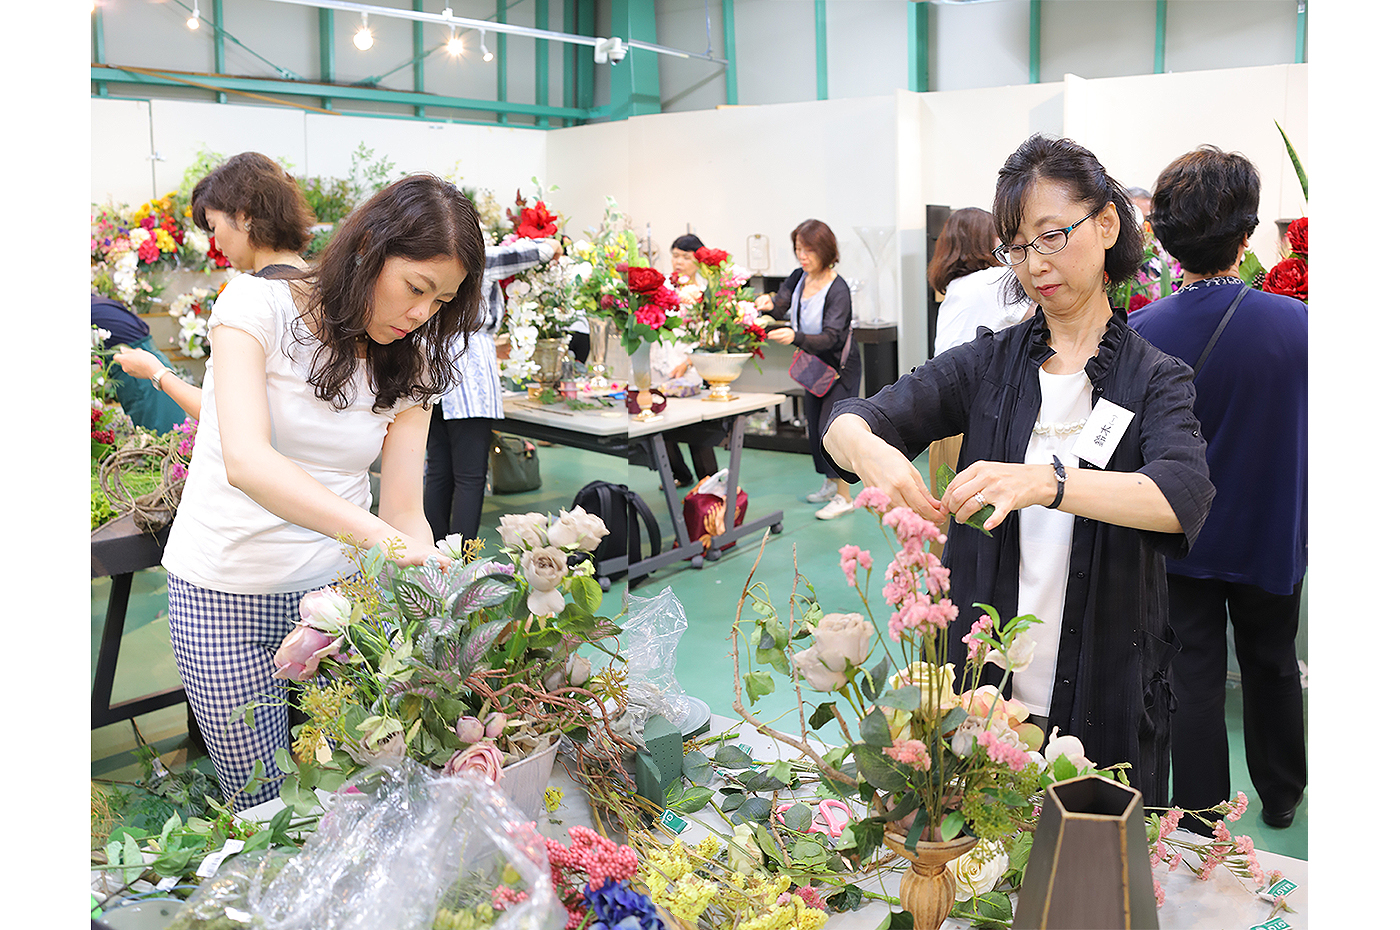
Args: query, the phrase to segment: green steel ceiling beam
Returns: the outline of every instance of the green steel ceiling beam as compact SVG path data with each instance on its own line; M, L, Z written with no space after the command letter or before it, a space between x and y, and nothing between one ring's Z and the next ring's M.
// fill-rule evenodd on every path
M595 66L593 62L591 50L584 46L575 46L574 50L578 64L576 80L578 88L577 95L574 105L586 110L592 110L595 103ZM595 0L576 0L578 8L577 19L580 35L597 35L597 18Z
M212 10L213 20L214 60L214 71L221 74L226 72L226 62L223 20L223 0L213 0ZM221 92L216 97L217 103L227 103L227 95Z
M318 13L319 27L320 71L321 81L328 84L334 83L335 61L335 53L333 41L334 28L333 11L328 9L320 9ZM333 109L331 100L328 96L321 101L321 108L328 110Z
M578 94L577 80L578 56L581 46L571 46L562 49L561 84L561 103L565 106L576 106ZM578 32L578 0L563 0L563 28L565 32ZM571 125L571 121L566 121L564 125Z
M722 25L725 54L727 61L725 74L726 88L726 102L730 105L738 105L738 93L736 63L736 47L734 0L722 0Z
M814 0L816 77L816 100L828 100L826 5L825 0Z
M1029 83L1036 84L1041 83L1041 0L1030 0L1029 15Z
M412 26L413 70L414 91L421 94L425 91L424 41L423 26L422 21L413 21ZM423 12L423 0L413 0L413 9L417 12ZM426 116L424 107L415 107L415 116L422 118Z
M1154 73L1159 74L1165 73L1166 26L1167 12L1167 0L1156 0L1156 20L1154 54Z
M924 92L929 89L928 72L928 16L929 4L912 2L908 6L907 24L908 46L909 90L916 92Z
M611 105L608 110L609 119L623 119L636 115L660 113L659 67L656 53L631 47L622 62L610 66ZM611 0L611 34L627 42L634 40L654 44L656 40L655 5L651 0Z
M1307 20L1308 19L1307 0L1299 0L1297 15L1297 27L1295 49L1295 63L1303 63L1307 60L1306 55Z
M92 53L94 63L101 65L105 64L105 40L103 18L103 13L100 7L94 6L92 14ZM96 95L102 97L107 97L109 94L106 82L98 81L96 85Z
M497 101L503 104L507 101L508 83L507 52L506 33L498 33L495 60L497 64ZM505 0L497 0L496 9L496 22L503 24L507 21L506 15L510 4ZM503 124L508 123L508 112L501 108L497 118L498 122Z
M535 104L540 105L549 105L549 45L547 40L536 38L534 51L535 65ZM547 31L549 27L549 0L535 0L535 27ZM548 117L541 116L536 119L536 125L545 128L549 126Z
M325 100L340 99L403 105L517 114L534 117L540 115L562 118L586 119L601 115L601 110L576 107L557 107L392 90L351 85L329 85L311 82L198 74L150 69L128 70L120 66L92 66L91 80L162 86L198 86L234 92L267 95L286 95L319 98Z

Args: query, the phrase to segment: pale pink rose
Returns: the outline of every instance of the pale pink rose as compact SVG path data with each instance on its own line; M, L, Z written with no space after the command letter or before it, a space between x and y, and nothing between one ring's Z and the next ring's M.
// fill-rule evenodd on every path
M279 646L274 656L275 672L273 678L287 680L306 681L315 677L320 660L334 653L339 649L341 642L310 626L298 623Z
M1036 643L1030 636L1020 635L1015 637L1006 653L996 649L990 649L984 661L1014 672L1021 672L1028 668L1031 663Z
M688 306L696 304L703 299L704 292L704 288L694 283L690 283L683 286L679 289L678 294L681 303Z
M815 690L827 692L839 689L847 683L846 673L847 665L858 666L870 655L870 637L875 633L874 626L860 614L825 614L818 623L813 635L814 645L793 655L794 666Z
M527 549L546 544L549 520L546 515L538 513L508 514L501 517L499 527L502 544L507 547Z
M1059 735L1058 727L1054 727L1043 752L1046 762L1052 766L1057 758L1064 756L1081 773L1094 766L1092 762L1086 758L1084 746L1078 738L1070 735ZM1164 829L1162 836L1172 832L1170 829ZM1175 829L1174 821L1171 829ZM1177 820L1181 817L1178 813Z
M457 751L448 761L444 768L444 774L456 776L475 775L493 784L500 780L504 762L503 752L491 741L481 741L465 749Z
M455 724L455 732L459 740L466 744L470 744L480 741L485 735L485 726L482 721L469 715L462 715Z
M536 590L532 589L527 598L527 608L531 615L538 617L554 616L562 612L566 605L563 594L556 589L547 591Z
M305 593L299 604L299 613L302 622L326 633L339 633L350 621L352 614L352 606L349 600L331 586Z
M486 717L485 724L485 737L493 740L500 736L505 730L507 723L507 718L505 714L498 712L493 712Z
M565 608L564 597L557 589L567 574L567 555L554 545L540 548L528 550L521 557L522 572L533 589L527 600L527 607L534 616L543 616L557 614Z

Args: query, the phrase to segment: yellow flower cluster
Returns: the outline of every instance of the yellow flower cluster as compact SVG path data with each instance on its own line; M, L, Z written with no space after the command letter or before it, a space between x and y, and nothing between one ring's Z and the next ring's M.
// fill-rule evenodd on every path
M171 214L173 209L173 202L177 192L171 191L160 199L148 201L136 209L132 215L133 222L139 224L145 217L153 215L158 217Z
M154 231L155 239L160 251L168 253L175 251L177 245L171 234L161 227L157 227Z
M778 900L793 887L790 877L783 875L767 877L757 873L747 875L726 870L719 881L694 872L698 864L716 865L711 861L721 848L719 839L711 833L694 849L678 838L666 849L649 848L639 876L656 904L682 920L695 921L712 905L718 905L740 923L732 925L738 930L818 930L826 925L827 913L810 907L799 897L791 894L781 906Z
M544 796L544 803L547 812L552 813L556 812L559 808L563 797L562 791L556 787L550 787L546 789Z
M439 908L434 917L431 930L483 930L493 925L499 916L488 902L483 902L470 910L456 910L445 908Z

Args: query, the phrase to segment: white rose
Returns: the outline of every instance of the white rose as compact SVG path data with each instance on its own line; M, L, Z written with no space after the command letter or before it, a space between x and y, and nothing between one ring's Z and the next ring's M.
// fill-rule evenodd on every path
M968 900L974 895L984 895L993 890L1009 866L1009 859L1000 842L990 843L986 840L980 840L972 850L949 863L947 868L953 877L955 885L955 900L960 901Z
M730 854L729 859L732 870L747 877L755 872L764 873L762 865L762 853L754 837L753 827L749 823L745 822L737 825L730 841Z
M1045 760L1048 765L1053 766L1056 759L1064 755L1075 767L1076 771L1082 772L1094 766L1093 762L1087 759L1082 742L1076 737L1068 735L1059 736L1057 726L1051 732L1049 739L1043 751Z
M299 615L304 623L324 633L339 633L350 621L352 614L352 606L349 600L333 588L327 587L309 592L303 596L299 604Z
M826 614L819 621L813 635L814 645L793 655L793 664L814 689L827 692L838 689L845 684L847 663L857 667L870 655L870 638L875 634L874 626L859 613L844 614Z
M436 543L436 549L441 553L451 559L457 560L462 558L463 554L462 543L462 534L457 533L455 534L449 534L445 539L441 540Z
M585 657L575 653L570 656L566 667L569 683L577 687L584 685L591 676L591 662Z
M1019 635L1013 640L1007 653L1003 654L1000 650L992 649L988 652L986 661L1013 672L1021 672L1030 666L1036 642L1027 635Z
M548 528L547 537L550 544L559 547L574 545L588 551L594 550L609 531L601 518L590 513L580 506L576 506L570 511L560 511L559 519Z
M507 547L529 549L546 543L549 520L546 515L538 513L509 514L501 516L499 528L502 544Z
M801 674L808 684L817 691L830 692L838 689L847 683L844 664L840 670L832 669L821 660L817 647L814 646L793 654L792 661L794 669Z

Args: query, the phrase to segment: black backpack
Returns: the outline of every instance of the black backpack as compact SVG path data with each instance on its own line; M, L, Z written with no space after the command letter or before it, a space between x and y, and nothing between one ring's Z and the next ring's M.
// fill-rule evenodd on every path
M625 555L629 564L642 560L641 524L645 523L649 535L652 557L662 552L660 529L656 519L646 502L635 492L623 485L604 481L593 481L582 488L574 498L572 506L580 506L603 521L609 531L593 554L595 564ZM613 577L625 575L626 571L612 572Z

